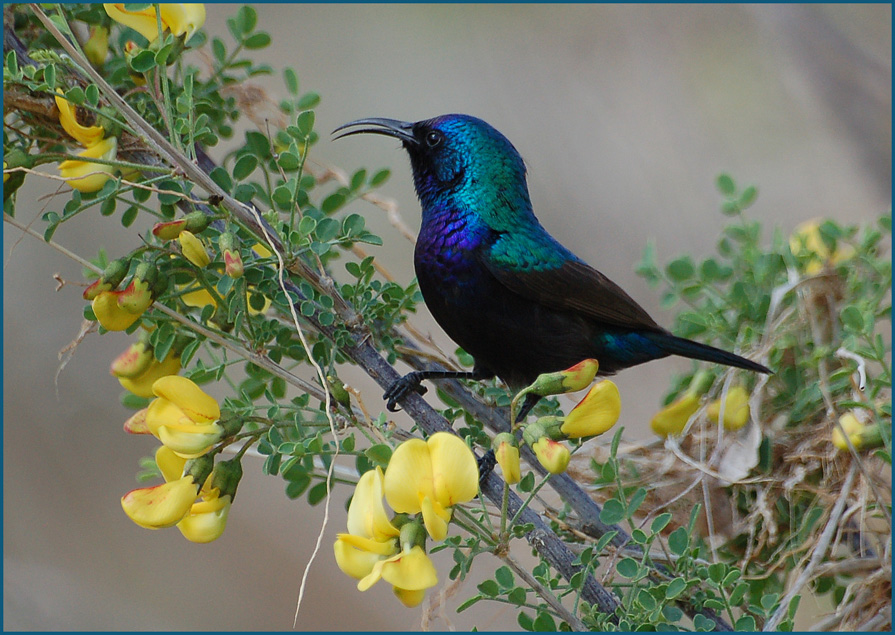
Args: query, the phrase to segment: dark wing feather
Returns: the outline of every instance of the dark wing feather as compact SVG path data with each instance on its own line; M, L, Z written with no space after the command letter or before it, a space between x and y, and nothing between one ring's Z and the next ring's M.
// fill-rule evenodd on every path
M530 300L546 306L577 313L605 324L629 328L656 331L664 331L637 302L632 299L626 292L604 275L580 260L568 260L559 267L538 270L531 268L513 270L500 266L485 254L481 253L482 263L499 282L513 292Z

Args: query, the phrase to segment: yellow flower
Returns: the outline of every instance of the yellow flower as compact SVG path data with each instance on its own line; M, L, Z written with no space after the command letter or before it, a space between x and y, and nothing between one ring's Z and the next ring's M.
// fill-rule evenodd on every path
M153 393L158 396L147 408L146 423L150 432L164 444L180 455L189 458L203 455L217 442L225 436L226 430L218 421L221 415L217 402L203 391L192 381L178 375L170 375L157 380L153 385Z
M121 500L122 507L127 515L139 526L150 529L160 529L176 525L188 514L198 492L199 486L189 474L176 480L152 487L135 489L125 495Z
M473 453L458 436L446 432L438 432L425 441L418 439L411 439L398 446L391 458L385 474L384 484L386 499L395 512L413 514L422 512L425 526L430 536L439 542L447 536L447 524L451 518L453 505L472 500L478 493L478 466Z
M208 543L214 541L223 534L232 502L232 496L228 494L220 495L220 491L216 488L212 488L208 493L203 491L200 502L194 502L185 516L176 525L184 537L194 543Z
M59 120L64 130L84 147L89 148L101 142L103 139L105 132L101 126L84 126L77 121L75 106L61 95L63 95L62 90L57 88L56 91L55 102L59 111ZM91 158L96 158L100 155L95 155Z
M749 421L750 411L748 401L750 396L742 386L734 386L727 391L727 395L724 401L724 408L723 425L726 429L733 430L737 430L743 427ZM721 410L722 400L719 398L708 405L706 410L708 418L717 424L721 417Z
M551 474L562 474L566 469L570 460L570 453L564 444L546 437L540 437L531 447L542 466Z
M612 381L604 380L594 385L587 394L564 419L560 429L567 438L578 438L602 434L611 428L618 420L621 409L621 403L618 388Z
M71 187L83 193L88 193L100 190L111 177L115 170L114 166L78 160L70 159L60 163L58 167L61 175ZM108 137L88 147L76 156L92 159L115 160L117 151L117 137Z
M826 264L836 265L852 257L855 253L853 248L847 244L839 247L831 254L820 235L820 220L814 219L802 223L795 228L790 238L790 248L794 256L807 256L811 258L805 267L806 274L815 275L822 270Z
M181 368L181 354L172 350L161 363L153 357L149 365L144 372L136 377L117 377L123 388L140 397L152 397L154 393L152 389L155 381L166 376L179 374Z
M205 288L201 288L194 291L190 291L183 294L181 298L187 306L193 307L201 309L208 305L217 306L216 302L209 292ZM254 309L249 301L251 295L249 291L246 292L246 300L249 314L254 316L265 313L271 304L270 299L264 296L265 301L263 307L258 310Z
M382 502L384 494L384 476L381 468L378 467L365 473L359 480L348 511L347 526L350 534L363 537L382 542L392 540L400 534L399 530L392 525L388 518Z
M140 314L134 314L122 308L118 302L119 297L122 292L118 291L101 291L92 301L92 309L94 314L101 325L108 331L124 331L140 318Z
M185 258L198 267L206 267L211 261L203 243L191 232L185 230L180 232L177 238L180 243L182 252Z
M204 4L183 4L163 3L158 5L163 30L166 29L176 36L184 34L186 40L205 23L206 13ZM105 11L112 19L141 33L149 42L153 42L159 35L156 15L155 4L140 11L126 11L124 3L104 3Z
M361 591L365 591L372 587L379 579L383 579L402 591L418 592L437 585L437 574L434 565L423 549L419 545L406 548L391 557L380 559L374 564L370 573L359 581L357 587Z
M496 435L492 443L492 447L494 448L496 461L500 465L504 480L509 484L513 484L518 483L521 479L520 454L515 438L511 433L504 432Z
M688 392L683 396L662 409L652 417L650 424L653 431L660 436L678 435L682 432L691 416L699 409L699 395L693 392Z

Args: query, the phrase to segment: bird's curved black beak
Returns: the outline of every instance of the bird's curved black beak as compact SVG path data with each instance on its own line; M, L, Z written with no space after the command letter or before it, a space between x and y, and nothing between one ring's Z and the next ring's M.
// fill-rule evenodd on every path
M335 140L355 134L370 133L379 134L396 138L407 144L416 145L420 144L412 133L413 123L385 118L364 118L347 123L336 128L333 134L343 131L332 139ZM350 130L346 130L356 126L366 126Z

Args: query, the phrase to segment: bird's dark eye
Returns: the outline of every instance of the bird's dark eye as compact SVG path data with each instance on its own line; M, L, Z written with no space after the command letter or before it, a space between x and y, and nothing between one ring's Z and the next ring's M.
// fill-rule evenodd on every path
M426 143L429 148L433 148L439 145L443 139L443 135L440 131L434 130L428 133L425 138Z

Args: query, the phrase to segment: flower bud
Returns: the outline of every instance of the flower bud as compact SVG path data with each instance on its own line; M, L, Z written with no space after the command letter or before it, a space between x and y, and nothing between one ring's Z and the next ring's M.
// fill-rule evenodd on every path
M121 308L130 313L140 316L153 303L154 297L151 288L158 278L158 272L154 264L144 261L138 264L131 282L125 290L121 292L118 298L118 303Z
M212 472L214 468L214 458L206 453L205 455L187 460L184 466L184 475L190 475L197 484L201 485L205 483L208 477Z
M566 469L570 460L570 453L564 444L546 437L542 437L531 446L540 464L551 474L562 474Z
M183 255L187 260L196 266L202 268L207 266L211 260L203 244L194 234L189 231L184 230L178 236L178 240L180 244Z
M143 408L135 413L129 418L125 422L123 426L124 431L130 434L151 434L151 433L146 423L146 418L147 408Z
M238 278L242 276L244 272L244 266L237 245L236 237L231 232L225 232L219 236L219 244L223 257L225 265L225 273L232 278Z
M157 237L163 240L172 240L179 237L182 231L187 230L195 234L204 231L210 223L211 219L208 215L200 211L195 211L184 216L179 219L157 223L153 226L152 233Z
M97 320L103 328L109 331L123 331L131 327L140 317L140 315L132 313L121 308L118 303L119 295L124 292L118 291L102 291L92 299L92 310Z
M600 366L596 359L586 359L565 370L542 374L527 388L523 392L529 392L541 396L547 396L577 391L587 387L593 380Z
M748 422L750 414L749 403L749 393L741 386L735 386L728 389L724 405L723 426L729 430L737 430L741 428ZM706 414L712 422L718 423L721 417L722 401L720 398L707 405Z
M114 359L110 367L110 373L114 376L121 378L133 378L141 375L148 369L154 358L152 348L145 342L140 341L133 343L122 353Z
M515 437L510 433L504 432L495 436L492 442L492 447L495 452L495 457L501 468L504 480L509 484L513 484L518 483L521 479L521 470L519 449Z
M98 279L86 288L82 297L86 300L92 301L101 291L112 291L119 285L126 275L130 264L130 260L125 258L115 260L108 264L106 268Z

